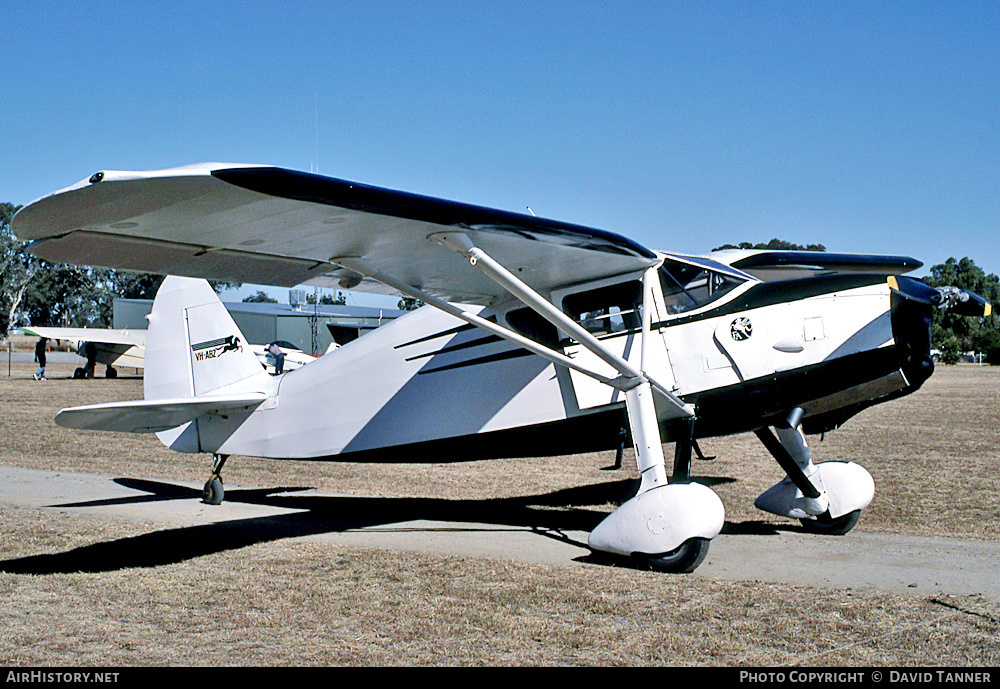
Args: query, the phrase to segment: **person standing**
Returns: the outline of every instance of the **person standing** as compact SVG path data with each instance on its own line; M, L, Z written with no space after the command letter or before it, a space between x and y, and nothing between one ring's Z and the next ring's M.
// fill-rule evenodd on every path
M35 360L40 364L40 369L34 374L33 378L36 380L47 380L44 375L46 364L46 356L47 338L41 337L36 344L35 349Z
M95 373L97 352L95 343L87 342L84 345L84 351L86 356L87 362L85 370L85 377L89 379L93 379Z
M273 375L281 375L283 371L283 367L285 355L279 347L276 342L272 342L268 348L268 353L272 355L274 359L274 365L275 371Z

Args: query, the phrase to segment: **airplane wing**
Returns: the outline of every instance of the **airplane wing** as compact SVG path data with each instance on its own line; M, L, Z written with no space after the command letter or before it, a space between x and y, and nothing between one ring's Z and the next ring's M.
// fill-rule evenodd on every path
M19 327L25 334L56 340L65 340L75 342L89 342L143 347L145 344L146 330L122 330L58 327Z
M247 394L173 399L142 400L82 406L60 410L55 419L57 424L66 428L141 433L154 433L174 428L206 414L227 412L248 411L261 404L267 397L265 393L245 393Z
M767 250L724 250L711 253L711 258L752 275L763 281L773 281L836 273L869 273L898 275L917 269L924 264L910 257L899 256L835 253L815 251Z
M288 286L303 284L390 293L397 291L330 261L336 257L357 257L379 270L446 301L485 304L507 293L483 272L469 269L467 259L428 240L430 234L461 231L535 290L548 293L553 287L644 269L658 260L653 252L621 236L600 230L274 167L206 164L153 172L100 172L70 187L33 202L18 212L11 224L18 239L31 241L30 252L48 260L195 277Z
M96 362L109 366L113 365L144 368L146 330L121 330L60 327L20 327L21 331L29 335L73 342L80 348L84 342L95 344ZM87 356L85 352L78 349L78 354L83 357Z

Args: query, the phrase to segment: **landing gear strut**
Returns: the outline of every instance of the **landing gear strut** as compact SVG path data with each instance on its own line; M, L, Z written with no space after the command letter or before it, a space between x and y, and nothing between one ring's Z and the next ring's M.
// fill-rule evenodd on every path
M224 498L224 491L223 482L221 476L221 471L229 455L215 454L213 458L213 464L212 473L208 480L205 484L203 490L203 500L204 504L217 505L221 504Z
M800 519L805 530L815 533L834 535L844 535L857 524L861 510L869 505L874 495L874 481L865 469L853 462L828 462L817 465L812 462L811 455L800 427L803 410L796 407L788 416L784 424L775 425L775 434L768 428L758 429L755 433L786 473L786 478L763 493L754 503L757 508L777 515Z

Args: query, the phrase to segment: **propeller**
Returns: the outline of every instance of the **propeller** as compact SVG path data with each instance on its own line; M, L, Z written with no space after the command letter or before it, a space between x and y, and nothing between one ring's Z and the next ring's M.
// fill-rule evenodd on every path
M919 280L904 276L888 276L888 283L891 289L907 299L932 306L944 310L948 310L958 315L978 317L989 316L992 312L992 305L982 297L967 290L952 286L934 288Z

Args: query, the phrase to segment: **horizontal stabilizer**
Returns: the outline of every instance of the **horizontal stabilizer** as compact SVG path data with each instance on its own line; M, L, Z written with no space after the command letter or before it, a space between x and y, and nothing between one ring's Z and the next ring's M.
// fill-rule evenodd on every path
M60 410L56 417L56 423L63 427L75 429L141 433L153 433L168 430L192 421L203 415L252 410L261 404L268 396L264 393L244 393L237 395L213 396L191 398L142 400L82 406Z

